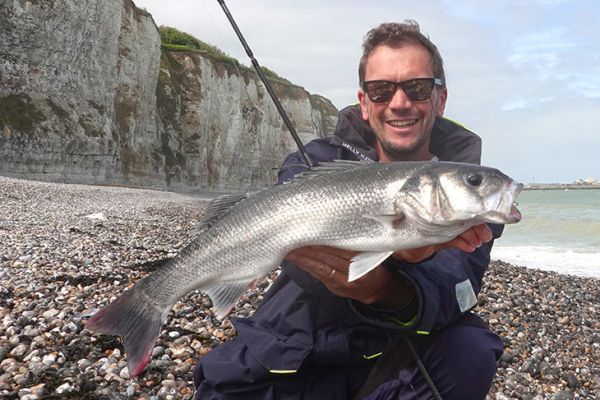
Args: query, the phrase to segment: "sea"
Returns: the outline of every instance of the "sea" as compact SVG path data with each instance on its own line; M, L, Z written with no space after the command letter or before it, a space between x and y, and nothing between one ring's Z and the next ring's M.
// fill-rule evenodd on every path
M524 217L518 224L507 225L501 238L496 240L492 252L492 259L505 261L517 265L578 276L600 278L600 189L559 189L555 190L523 190L518 199L518 207Z

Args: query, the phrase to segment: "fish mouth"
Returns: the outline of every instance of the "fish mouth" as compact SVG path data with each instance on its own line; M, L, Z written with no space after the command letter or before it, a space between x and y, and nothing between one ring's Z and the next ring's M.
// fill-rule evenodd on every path
M514 223L518 222L522 219L522 215L521 213L516 206L519 204L516 201L512 204L509 215L510 223Z
M517 223L522 219L522 215L519 209L517 208L518 204L516 200L523 188L523 184L511 181L508 186L507 192L502 201L508 206L509 211L506 216L506 223Z
M518 208L517 209L518 204L516 200L523 188L523 184L518 183L514 181L510 181L507 185L504 191L504 195L500 196L496 207L491 207L489 212L486 215L490 222L509 224L517 223L522 219L522 215Z

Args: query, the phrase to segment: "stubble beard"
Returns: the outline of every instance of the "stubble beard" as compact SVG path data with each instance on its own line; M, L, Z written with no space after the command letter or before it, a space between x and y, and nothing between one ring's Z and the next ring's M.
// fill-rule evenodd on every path
M428 135L421 132L413 143L407 147L405 146L401 146L388 140L379 140L380 145L383 152L387 155L389 159L397 161L404 161L411 160L415 159L415 158L422 148L422 147L428 143Z

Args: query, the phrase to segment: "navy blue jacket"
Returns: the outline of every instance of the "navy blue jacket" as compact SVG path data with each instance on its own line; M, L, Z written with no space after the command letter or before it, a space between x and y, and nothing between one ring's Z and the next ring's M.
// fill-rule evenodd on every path
M471 253L453 249L440 251L420 264L410 264L388 259L385 265L396 270L414 286L417 295L411 304L403 310L380 310L333 294L320 282L293 264L285 262L280 275L266 295L253 317L233 321L238 333L236 340L218 346L204 357L196 371L197 398L206 399L237 398L252 399L283 398L340 398L347 398L360 387L373 361L384 349L389 338L401 330L412 335L426 335L455 321L476 304L476 295L480 290L484 273L489 263L492 243L488 243ZM349 107L341 111L334 136L311 141L305 147L314 163L337 159L378 161L373 145L374 136L368 124L362 121L358 107ZM429 149L441 160L480 163L481 141L477 135L446 119L436 120ZM279 181L283 182L305 169L302 157L297 151L287 157L279 173ZM491 226L496 238L502 233L502 226ZM318 385L320 375L327 375L326 384Z

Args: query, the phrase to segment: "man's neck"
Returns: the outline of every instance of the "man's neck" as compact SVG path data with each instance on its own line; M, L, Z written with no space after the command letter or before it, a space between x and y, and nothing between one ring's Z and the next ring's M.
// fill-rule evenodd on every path
M395 156L390 155L383 150L379 142L375 142L375 148L380 162L410 161L429 161L435 156L428 151L428 146L414 152L401 155Z

